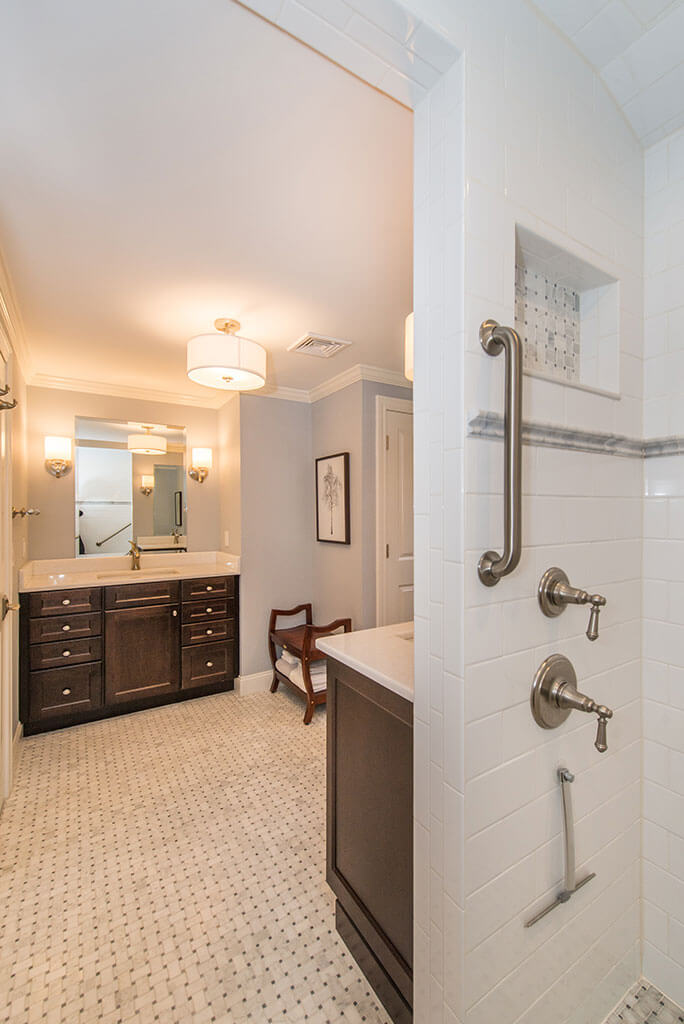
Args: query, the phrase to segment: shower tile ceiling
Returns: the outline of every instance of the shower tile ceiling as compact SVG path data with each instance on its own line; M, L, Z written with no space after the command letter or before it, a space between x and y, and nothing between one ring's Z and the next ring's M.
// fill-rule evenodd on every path
M573 0L535 0L536 7L570 38L577 48L598 71L606 85L622 108L635 133L644 146L649 146L684 125L684 0Z

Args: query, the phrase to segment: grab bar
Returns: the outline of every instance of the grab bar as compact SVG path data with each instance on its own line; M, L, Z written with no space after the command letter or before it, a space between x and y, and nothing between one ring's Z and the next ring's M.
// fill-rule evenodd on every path
M101 546L108 541L119 534L132 525L132 523L130 522L115 531L107 537L103 539L95 542L97 547Z
M522 343L516 331L509 327L502 326L493 320L486 320L480 326L480 339L483 349L488 355L497 356L503 349L506 355L505 380L504 448L505 454L504 479L504 549L501 555L491 550L484 553L478 562L478 574L482 583L490 587L496 585L501 577L511 573L519 563L521 552L522 443Z

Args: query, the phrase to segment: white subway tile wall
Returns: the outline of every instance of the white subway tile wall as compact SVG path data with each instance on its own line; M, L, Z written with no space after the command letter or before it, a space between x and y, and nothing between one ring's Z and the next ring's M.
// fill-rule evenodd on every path
M643 637L644 757L643 824L644 975L679 1004L684 1006L684 457L647 459L645 472ZM645 428L648 435L681 432L684 425L684 365L680 358L684 349L684 248L680 237L684 211L684 130L646 151L645 284L646 323L645 338Z
M463 68L460 61L447 72L415 111L416 162L415 167L415 265L414 296L416 349L415 355L414 412L415 442L422 454L415 460L415 617L416 697L414 710L415 764L415 879L414 1020L463 1022L462 983L464 909L463 888L463 548L463 297Z

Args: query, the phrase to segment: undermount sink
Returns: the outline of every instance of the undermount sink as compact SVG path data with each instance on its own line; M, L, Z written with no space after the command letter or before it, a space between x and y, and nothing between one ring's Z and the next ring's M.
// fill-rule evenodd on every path
M118 578L129 577L134 579L148 575L161 576L176 576L180 575L179 570L173 569L167 569L163 567L155 569L144 569L136 570L130 569L126 570L112 571L96 574L98 579Z

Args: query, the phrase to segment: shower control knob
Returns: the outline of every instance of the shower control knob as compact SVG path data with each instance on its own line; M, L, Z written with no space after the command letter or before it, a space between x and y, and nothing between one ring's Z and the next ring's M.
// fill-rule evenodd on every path
M543 614L548 617L555 617L561 614L568 604L584 605L591 604L591 611L586 636L591 641L595 641L599 635L599 616L601 608L606 605L606 598L599 594L590 594L586 591L571 586L566 573L558 567L552 567L543 574L538 587L538 601Z
M607 751L607 721L611 718L613 714L612 710L601 705L597 710L598 718L598 723L595 744L596 749L601 753Z
M613 710L598 703L578 690L576 673L570 661L560 654L554 654L545 660L538 669L533 683L531 695L531 708L534 719L540 727L553 730L565 722L573 710L596 714L598 718L597 734L594 745L601 754L607 750L607 721L613 717Z

